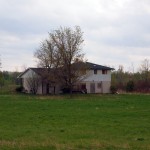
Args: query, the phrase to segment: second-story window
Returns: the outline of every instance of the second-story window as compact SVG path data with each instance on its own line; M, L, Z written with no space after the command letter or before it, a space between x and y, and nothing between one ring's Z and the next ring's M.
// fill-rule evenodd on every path
M102 70L102 74L107 74L107 70Z
M95 74L97 74L97 70L95 68L94 73Z

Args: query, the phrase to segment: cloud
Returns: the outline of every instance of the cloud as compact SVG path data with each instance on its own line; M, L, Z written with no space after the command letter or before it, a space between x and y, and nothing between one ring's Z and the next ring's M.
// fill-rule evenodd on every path
M150 22L148 18L150 17L150 0L93 0L95 1L87 0L78 0L74 1L66 0L13 0L0 0L0 53L2 56L3 70L12 70L14 66L25 64L29 66L35 65L33 54L35 50L43 39L47 38L48 34L47 33L62 26L74 27L75 25L79 25L84 33L84 37L85 41L83 49L88 59L93 62L117 67L120 63L121 64L127 67L133 62L140 63L140 59L149 58L150 54L149 50L150 46Z

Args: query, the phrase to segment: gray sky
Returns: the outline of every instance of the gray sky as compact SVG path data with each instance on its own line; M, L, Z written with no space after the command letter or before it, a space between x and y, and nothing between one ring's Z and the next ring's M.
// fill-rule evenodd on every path
M34 67L36 64L35 59L33 55L35 51L39 46L41 41L47 38L49 32L60 27L60 26L71 27L78 25L84 33L84 43L83 50L86 54L86 58L91 62L115 67L117 70L119 65L123 65L127 72L133 65L136 69L145 58L150 59L150 0L0 0L0 52L2 63L2 70L9 70L13 71L17 69L20 71L24 66L29 67Z

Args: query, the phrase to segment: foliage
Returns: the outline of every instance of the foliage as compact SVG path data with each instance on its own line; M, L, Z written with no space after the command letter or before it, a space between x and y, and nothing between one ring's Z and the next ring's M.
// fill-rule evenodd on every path
M0 72L0 89L3 85L4 87L4 78L2 72Z
M0 76L2 76L4 83L4 84L8 85L6 84L20 84L19 78L18 80L17 77L19 76L20 72L16 72L2 71L4 72L0 72Z
M112 85L110 88L111 93L114 94L117 92L117 88L116 87Z
M18 86L20 87L16 87L16 92L21 93L23 90L24 89L23 86Z
M68 88L63 88L62 90L64 94L69 93L70 93L70 89Z
M17 76L21 73L17 72L13 72L3 71L4 72L0 72L0 94L7 94L5 93L9 94L17 92L15 90L17 86L21 84L20 80L17 79Z
M141 64L140 69L138 72L125 72L123 69L123 67L119 67L119 69L113 72L112 75L112 85L116 86L118 88L116 89L124 90L132 92L133 90L139 92L150 92L150 65L149 60L145 59Z
M109 149L114 150L126 150L124 149L133 150L148 150L150 146L150 134L149 130L150 124L149 116L150 100L150 95L120 95L76 95L71 102L67 96L43 96L9 95L0 95L0 120L2 120L0 123L0 149L9 150L45 150L54 149L65 150L74 149L78 150L82 149L107 150Z
M7 94L16 94L16 90L15 90L17 87L17 85L13 84L7 84L3 86L0 88L0 95Z
M128 92L132 92L134 89L134 82L131 80L127 82L126 91Z

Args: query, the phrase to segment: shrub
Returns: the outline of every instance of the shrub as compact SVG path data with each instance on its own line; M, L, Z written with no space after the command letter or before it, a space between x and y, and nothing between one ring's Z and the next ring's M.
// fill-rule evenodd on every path
M19 93L23 91L23 86L20 86L16 88L16 92L20 92Z
M127 92L132 92L134 89L134 82L130 80L130 81L127 82L126 89Z
M111 86L110 89L111 93L114 94L117 92L117 88L115 86Z
M69 93L70 93L70 89L68 88L63 88L62 90L64 94Z

